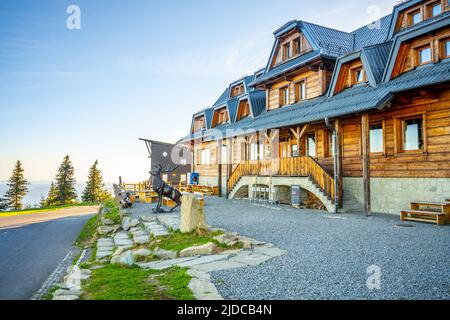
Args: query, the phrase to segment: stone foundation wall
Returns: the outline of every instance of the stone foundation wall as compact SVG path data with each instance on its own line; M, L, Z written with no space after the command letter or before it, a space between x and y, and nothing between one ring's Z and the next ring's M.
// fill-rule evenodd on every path
M444 178L371 178L371 193L372 211L380 213L399 214L402 209L409 209L412 201L436 201L441 202L450 196L450 179ZM348 177L343 179L344 190L343 211L350 212L361 211L363 204L363 182L362 178L352 178Z

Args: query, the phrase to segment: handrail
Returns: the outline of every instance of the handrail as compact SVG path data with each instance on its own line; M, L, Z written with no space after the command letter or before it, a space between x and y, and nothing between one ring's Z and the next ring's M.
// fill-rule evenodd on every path
M334 178L314 159L308 156L303 156L301 157L263 160L245 161L240 163L234 170L228 180L228 192L230 193L235 187L243 175L244 176L295 176L308 177L316 184L333 200L335 195L334 184Z

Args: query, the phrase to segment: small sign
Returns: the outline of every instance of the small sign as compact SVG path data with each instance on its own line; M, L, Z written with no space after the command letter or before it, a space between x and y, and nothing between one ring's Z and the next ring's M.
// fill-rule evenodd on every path
M302 188L298 185L292 185L291 188L291 203L293 207L300 207L301 201L300 195L301 189Z

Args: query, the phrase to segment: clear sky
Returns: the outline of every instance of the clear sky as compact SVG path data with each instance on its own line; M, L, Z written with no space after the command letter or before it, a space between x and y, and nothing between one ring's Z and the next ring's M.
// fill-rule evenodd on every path
M127 181L138 181L148 178L147 150L138 137L174 142L188 133L192 114L202 108L214 103L228 83L265 65L273 43L273 30L293 19L301 19L349 32L391 12L397 0L324 0L318 1L300 0L87 0L0 0L0 180L7 180L16 160L22 160L28 180L51 180L64 155L69 153L74 163L78 181L85 181L90 164L98 159L106 181L114 182L120 174ZM67 7L73 3L81 8L81 30L66 29Z

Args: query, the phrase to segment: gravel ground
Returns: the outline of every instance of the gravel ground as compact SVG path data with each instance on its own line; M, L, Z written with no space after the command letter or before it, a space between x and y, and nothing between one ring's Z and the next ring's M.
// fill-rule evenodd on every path
M405 299L409 300L422 299L450 300L450 226L439 227L431 224L411 223L412 227L399 227L400 221L397 216L379 215L369 218L354 214L344 214L336 216L323 212L256 205L246 201L229 201L217 198L207 198L206 203L206 212L208 224L260 240L269 242L280 248L289 251L287 256L277 258L257 267L217 272L212 273L212 279L225 299L253 299L257 300L300 299ZM367 286L368 274L367 268L372 265L381 267L381 290L369 290Z

